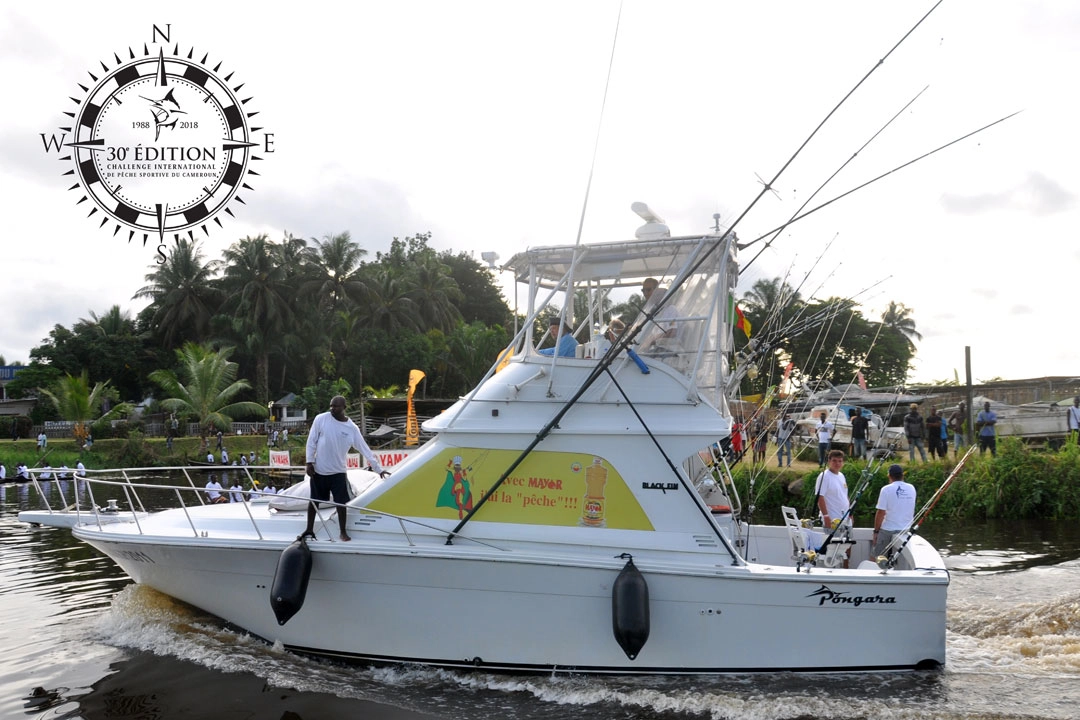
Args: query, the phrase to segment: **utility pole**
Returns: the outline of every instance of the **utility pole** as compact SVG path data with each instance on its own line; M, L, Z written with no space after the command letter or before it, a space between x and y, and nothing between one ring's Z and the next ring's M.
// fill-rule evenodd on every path
M975 436L971 430L975 425L975 393L971 383L971 345L964 345L963 350L963 370L966 374L968 379L968 429L966 434L964 434L964 439L968 440L968 447L971 447L975 442Z

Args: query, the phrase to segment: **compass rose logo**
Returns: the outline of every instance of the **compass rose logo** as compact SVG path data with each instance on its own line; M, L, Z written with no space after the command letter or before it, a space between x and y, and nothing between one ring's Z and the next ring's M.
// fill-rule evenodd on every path
M218 75L224 63L171 43L171 25L152 26L151 45L143 44L141 52L129 47L125 54L113 54L114 64L101 63L104 74L89 72L90 82L78 85L85 96L73 99L79 109L64 113L71 121L56 133L40 135L47 155L55 153L75 182L68 188L102 228L112 223L114 236L127 227L129 241L140 235L144 246L151 237L156 241L160 256L166 239L194 239L196 233L208 235L213 225L222 226L221 214L232 216L231 201L243 204L242 194L253 189L253 179L259 175L251 165L274 152L273 134L250 123L258 113L250 107L252 98L239 94L244 85L233 80L234 73Z

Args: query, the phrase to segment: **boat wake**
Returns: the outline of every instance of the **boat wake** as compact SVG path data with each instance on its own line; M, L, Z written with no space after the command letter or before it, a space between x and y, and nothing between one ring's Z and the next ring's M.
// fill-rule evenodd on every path
M1048 599L1020 603L1009 600L950 603L948 622L948 663L951 671L974 671L982 669L1007 670L1012 673L1080 675L1080 593L1071 593Z
M1080 592L1047 601L1002 605L960 602L950 609L948 644L949 664L943 672L884 674L807 674L777 673L761 676L734 675L702 677L511 676L410 666L370 667L347 666L300 656L236 630L213 617L144 586L130 585L117 595L109 612L101 616L94 633L106 644L177 658L226 673L249 673L265 680L268 687L334 695L340 698L380 703L390 718L399 710L442 718L543 718L553 720L592 718L642 718L734 720L788 720L869 717L891 720L939 719L948 720L1031 718L1031 707L1012 706L1003 676L1025 676L1035 683L1073 683L1080 668ZM1044 707L1036 717L1072 718L1072 709Z

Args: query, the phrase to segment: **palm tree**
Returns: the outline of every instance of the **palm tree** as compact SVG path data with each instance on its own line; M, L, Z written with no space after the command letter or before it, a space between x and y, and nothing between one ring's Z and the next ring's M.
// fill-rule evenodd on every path
M280 247L269 241L266 234L242 239L224 251L225 269L219 283L224 295L222 310L232 336L256 360L256 394L263 403L269 401L269 359L285 332L294 326L294 314L292 308L296 295L296 289L290 278L295 269L282 262Z
M116 337L126 332L134 334L135 328L128 311L122 311L119 305L114 305L99 317L95 312L90 311L90 319L80 318L75 326L76 330L80 324L104 337Z
M364 310L367 316L367 324L373 327L377 327L392 333L402 330L416 330L420 328L419 311L415 302L409 297L406 284L394 277L393 272L382 270L375 275L374 280L368 286L370 294Z
M463 299L463 295L452 276L449 268L433 256L420 259L414 267L408 295L419 309L423 325L429 329L435 328L445 332L450 332L462 318L457 306Z
M882 316L882 322L885 327L894 330L907 341L910 350L915 351L915 340L921 340L922 336L916 329L915 321L910 317L912 310L904 305L891 301Z
M147 285L137 291L133 298L150 298L150 323L154 333L166 349L173 350L185 341L204 342L211 337L211 319L220 305L220 293L212 282L221 264L217 261L204 261L198 242L180 241L171 249L165 262L145 277Z
M358 244L353 242L348 231L332 236L327 236L321 241L316 241L311 263L311 273L305 280L302 292L306 297L311 297L319 307L334 313L353 303L362 301L368 289L359 270L362 258L367 252Z
M161 387L170 397L160 402L162 408L170 412L196 418L199 424L203 448L207 446L208 435L214 429L227 430L235 417L242 415L264 417L268 415L267 407L259 403L246 401L232 402L237 395L251 386L246 380L237 380L238 364L227 360L234 348L226 348L216 351L194 343L187 343L176 352L180 367L180 375L170 370L157 370L149 374L150 379Z
M74 436L80 447L84 445L88 434L88 425L93 421L101 419L109 420L130 411L131 406L122 402L98 418L99 413L106 400L116 400L115 391L109 387L109 382L97 382L91 390L89 384L88 373L85 369L79 376L65 375L54 386L55 393L43 388L38 389L52 402L61 418L74 422Z
M801 298L798 292L792 288L779 277L769 279L759 279L752 285L751 289L744 293L740 302L744 310L751 318L755 326L763 326L768 319L780 324L781 318L791 316L791 309L801 304Z

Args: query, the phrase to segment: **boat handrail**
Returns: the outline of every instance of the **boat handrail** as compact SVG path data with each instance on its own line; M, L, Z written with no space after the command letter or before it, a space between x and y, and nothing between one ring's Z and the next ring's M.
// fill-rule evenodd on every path
M136 468L99 471L95 473L119 474L121 479L109 479L102 477L78 476L80 480L86 480L96 518L97 508L91 489L94 484L121 488L127 498L127 505L133 509L137 506L141 512L149 513L136 490L173 491L195 538L200 536L200 531L184 500L184 492L194 493L202 506L207 504L203 498L212 491L204 487L195 486L189 473L190 466L177 466L161 468ZM422 521L358 505L342 504L329 500L318 502L336 508L352 509L363 514L382 516L396 520L409 546L413 548L416 544L407 526L414 526L432 531L437 537L446 533L445 529ZM130 477L133 473L157 473L162 471L182 471L189 485L161 484L137 482ZM305 468L301 466L200 466L198 470L236 470L240 469L290 471L304 472ZM244 502L245 510L259 540L266 540L252 511L250 503ZM277 494L251 489L238 491L248 498L276 498ZM493 543L462 535L461 538L498 551L507 550ZM133 520L140 535L144 533L138 512L133 512ZM310 497L286 496L299 501L310 501ZM219 493L223 495L233 492L224 487ZM98 528L102 530L102 523L97 519ZM251 472L246 475L251 479ZM39 487L38 492L44 497ZM320 515L320 522L325 522Z

